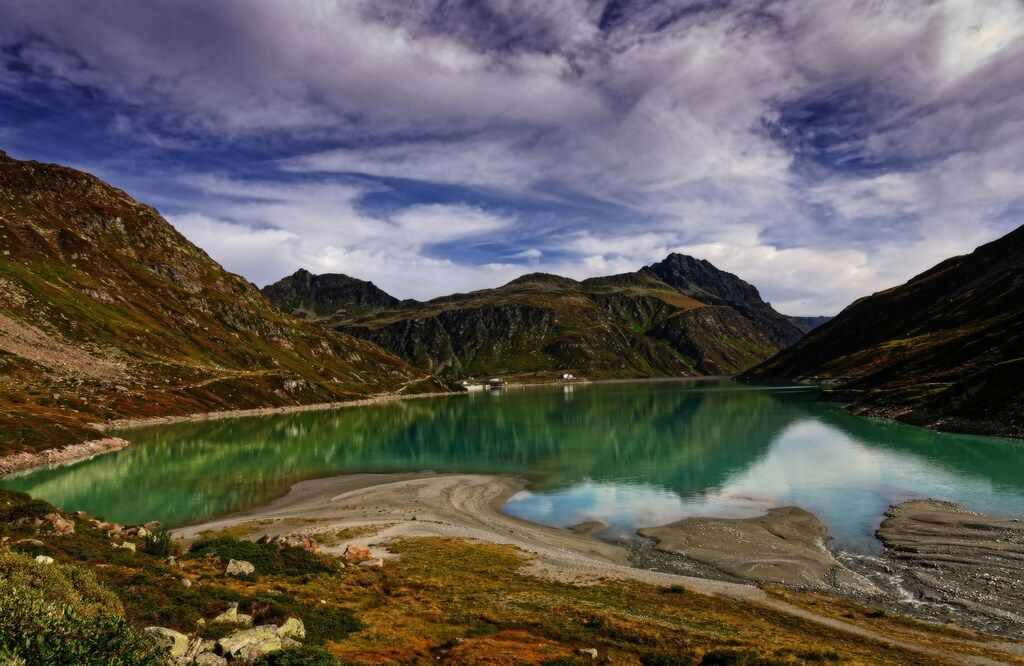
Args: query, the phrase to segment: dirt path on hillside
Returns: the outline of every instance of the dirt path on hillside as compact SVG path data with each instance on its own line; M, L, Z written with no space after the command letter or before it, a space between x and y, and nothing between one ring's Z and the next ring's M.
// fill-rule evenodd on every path
M885 636L871 629L810 611L769 596L756 586L658 572L630 566L627 549L600 540L586 534L527 522L500 512L505 501L526 486L522 479L485 475L407 474L359 474L300 482L284 496L264 506L243 513L175 530L176 536L191 539L203 531L246 528L247 539L295 533L352 535L323 550L339 555L348 544L370 546L378 556L391 557L385 546L391 540L409 537L441 536L510 544L532 555L527 573L575 584L593 584L605 579L632 579L656 585L681 585L694 592L760 605L850 634L957 663L968 664L1010 663L940 649L930 645L924 635L921 643Z

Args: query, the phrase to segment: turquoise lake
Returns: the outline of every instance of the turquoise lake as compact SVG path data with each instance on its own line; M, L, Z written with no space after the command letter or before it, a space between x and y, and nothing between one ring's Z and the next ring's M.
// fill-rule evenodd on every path
M549 386L400 401L344 409L152 426L116 433L134 442L125 449L66 466L39 469L0 481L4 487L28 492L71 511L80 509L125 524L155 519L178 525L260 504L284 492L298 480L342 473L416 471L506 473L530 478L530 489L510 499L504 508L510 514L556 527L596 519L628 534L639 526L664 524L691 515L734 517L758 515L766 508L794 503L812 512L828 525L838 545L859 550L874 550L873 532L888 505L915 496L951 500L981 512L1024 517L1024 441L947 434L854 416L833 404L815 402L816 390L798 387L750 387L719 379Z

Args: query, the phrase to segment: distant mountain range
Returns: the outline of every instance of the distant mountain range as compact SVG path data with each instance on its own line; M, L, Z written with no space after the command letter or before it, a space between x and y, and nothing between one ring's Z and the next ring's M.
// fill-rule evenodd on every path
M1024 226L964 256L950 258L902 285L858 300L790 348L744 374L750 379L793 379L837 385L828 393L832 398L850 403L855 411L946 430L1024 437Z
M176 231L158 212L89 174L56 165L16 160L0 153L0 453L42 449L98 436L88 424L112 419L333 401L397 391L420 392L439 389L443 385L374 344L282 314L247 281L226 271Z
M567 372L588 377L654 377L735 374L797 341L814 321L785 317L764 301L753 286L703 260L674 253L663 261L631 273L578 281L550 274L531 273L497 288L447 296L424 302L396 299L369 282L338 274L313 275L304 269L262 289L265 296L283 310L376 343L427 372L459 378L499 375L533 375L541 378Z

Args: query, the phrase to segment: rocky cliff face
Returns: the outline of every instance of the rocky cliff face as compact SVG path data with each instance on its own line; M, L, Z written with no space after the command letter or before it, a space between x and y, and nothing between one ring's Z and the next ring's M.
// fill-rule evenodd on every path
M373 308L338 302L332 313L307 307L305 315L376 343L423 369L455 378L516 374L554 375L564 371L587 377L657 377L736 373L800 338L801 332L790 320L774 311L752 286L706 262L674 254L665 261L635 273L578 281L549 274L527 274L502 287L440 298L425 302L406 301ZM265 287L264 295L286 310L296 301L279 295L294 291L281 286L293 278ZM321 283L352 280L344 276L318 276ZM310 294L306 302L322 302L327 298Z
M46 448L97 436L87 423L112 419L338 400L431 384L421 372L372 344L280 313L247 281L224 270L179 233L154 210L89 174L60 166L13 159L0 152L0 452Z
M833 319L810 333L798 343L745 374L752 379L781 378L828 382L839 385L830 394L861 412L892 417L911 423L949 430L1018 436L1024 435L1024 226L964 256L951 258L904 284L856 301Z

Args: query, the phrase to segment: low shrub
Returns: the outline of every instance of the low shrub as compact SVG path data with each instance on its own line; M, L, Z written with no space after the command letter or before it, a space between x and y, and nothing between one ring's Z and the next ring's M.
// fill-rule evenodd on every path
M289 617L297 617L303 621L306 631L306 643L310 645L321 645L329 641L340 641L352 633L364 628L364 624L349 611L343 608L324 604L307 605L291 597L283 596L277 597L266 595L259 595L248 604L250 611L257 623L265 623L280 624Z
M148 554L159 557L166 557L172 554L172 536L170 530L163 526L157 526L144 540L142 550Z
M254 666L342 666L342 662L332 653L326 649L321 647L302 646L270 653L262 657Z
M61 601L74 606L79 613L85 616L104 614L120 615L124 612L119 598L100 584L92 571L78 566L57 563L41 565L28 556L0 547L0 579L4 584L37 591L45 598Z
M294 546L252 542L229 536L213 536L201 538L194 543L189 551L189 557L218 556L225 561L232 559L248 561L254 565L257 575L263 574L272 575L278 574L297 575L313 574L334 571L336 568L326 556L319 556L302 548Z
M69 604L48 599L39 591L3 581L0 585L0 655L4 655L8 664L23 664L27 666L63 666L69 664L85 666L144 666L162 664L164 660L160 651L151 639L130 627L124 619L110 615L85 615Z

